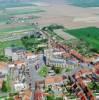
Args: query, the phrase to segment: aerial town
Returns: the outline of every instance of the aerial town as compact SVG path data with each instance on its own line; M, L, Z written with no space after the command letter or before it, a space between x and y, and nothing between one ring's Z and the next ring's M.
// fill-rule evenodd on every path
M99 100L99 17L99 1L93 0L93 2L87 3L87 0L84 5L83 1L75 3L71 3L67 0L36 0L38 1L32 0L0 0L0 100ZM70 0L71 2L77 0Z

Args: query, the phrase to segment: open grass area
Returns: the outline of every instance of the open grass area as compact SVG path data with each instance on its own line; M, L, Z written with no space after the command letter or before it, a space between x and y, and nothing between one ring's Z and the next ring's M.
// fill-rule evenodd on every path
M96 51L99 51L99 28L93 27L89 27L85 28L75 29L70 30L66 30L64 31L76 37L82 41L86 42L91 48L96 49Z
M18 47L24 47L21 41L22 40L14 40L12 41L0 42L0 55L4 55L4 49L7 47L15 46Z
M48 73L48 69L47 66L43 66L39 71L40 72L38 72L40 76L45 77L46 77Z

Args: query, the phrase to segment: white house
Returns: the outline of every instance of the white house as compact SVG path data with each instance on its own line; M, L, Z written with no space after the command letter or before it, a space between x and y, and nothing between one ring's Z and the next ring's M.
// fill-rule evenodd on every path
M24 83L15 83L14 86L16 92L21 92L19 91L26 90L27 89L27 85Z
M37 59L38 56L30 52L26 52L28 53L25 53L25 55L28 60L31 59Z

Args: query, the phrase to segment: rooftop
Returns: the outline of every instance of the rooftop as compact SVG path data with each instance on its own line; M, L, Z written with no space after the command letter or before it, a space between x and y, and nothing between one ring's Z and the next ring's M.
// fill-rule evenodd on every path
M45 79L45 84L50 84L63 82L63 77L61 76L50 76Z
M8 63L2 62L0 62L0 69L2 69L6 68L7 64Z
M20 61L18 60L13 63L17 65L20 64L25 64L25 62L24 61Z

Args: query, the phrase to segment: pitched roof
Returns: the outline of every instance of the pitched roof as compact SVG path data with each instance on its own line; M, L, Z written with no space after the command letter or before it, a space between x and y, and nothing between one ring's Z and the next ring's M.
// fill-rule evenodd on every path
M25 64L25 62L24 61L20 61L18 60L13 63L17 65L20 64Z
M45 84L50 84L63 82L63 77L61 76L50 76L45 79Z
M22 100L22 98L18 96L15 96L14 100Z
M25 89L24 94L23 96L24 100L30 100L31 95L32 97L32 92L30 90L26 90Z
M31 52L26 52L25 55L28 56L33 56L33 53Z
M0 69L4 69L7 65L8 64L4 62L0 62Z

